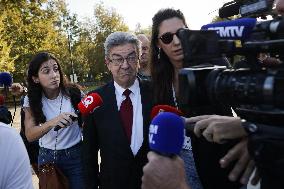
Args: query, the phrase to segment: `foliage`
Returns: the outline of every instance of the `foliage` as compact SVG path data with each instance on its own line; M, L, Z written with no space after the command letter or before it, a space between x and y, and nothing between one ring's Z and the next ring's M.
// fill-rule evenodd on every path
M60 11L64 11L64 1L60 0L49 1L45 0L30 1L26 0L12 1L0 1L1 12L3 13L3 25L1 28L3 32L3 38L6 42L8 47L3 54L9 54L10 60L14 60L14 78L18 79L24 76L27 68L27 64L35 53L44 50L55 52L59 52L59 49L62 44L62 36L55 26L53 25L60 15ZM7 61L1 58L1 61Z
M109 80L110 77L107 71L104 61L104 47L103 45L107 36L115 31L128 31L128 27L123 21L122 17L112 8L108 8L103 5L103 3L99 3L95 5L93 18L88 18L79 24L80 31L72 49L74 60L74 64L76 72L80 79L80 81L94 81L92 80L100 81L104 81Z
M105 74L107 70L107 69L104 62L104 47L103 45L107 36L112 33L116 31L128 31L128 27L124 22L122 17L117 13L115 9L109 9L104 7L103 3L99 3L95 5L94 16L94 22L92 23L93 33L95 38L93 39L95 44L94 49L94 63L93 61L90 67L90 76L91 74L94 78L98 76L96 75L101 75L103 80L106 80L110 78Z
M0 72L6 71L7 72L13 72L14 70L14 59L10 57L11 47L11 46L10 44L9 46L4 37L4 25L3 21L6 16L5 13L0 15Z
M123 18L117 13L115 9L106 7L102 2L95 5L93 17L80 22L78 20L77 15L72 14L67 10L65 0L0 0L0 71L8 71L12 73L15 82L22 82L26 74L28 63L35 54L41 51L48 51L53 53L60 61L64 71L68 75L72 74L72 64L74 71L78 77L79 82L92 81L104 81L109 80L110 76L104 62L104 43L107 36L114 31L129 31L128 27L124 22ZM149 28L144 29L140 27L134 32L148 34L150 30Z
M146 28L142 28L142 27L140 23L137 23L134 33L137 34L144 34L148 36L151 36L151 26L149 26Z

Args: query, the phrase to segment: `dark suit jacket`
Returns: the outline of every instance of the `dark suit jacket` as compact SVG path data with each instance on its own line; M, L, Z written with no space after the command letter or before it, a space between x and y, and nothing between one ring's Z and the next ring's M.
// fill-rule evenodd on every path
M145 82L140 82L140 88L143 118L144 131L143 135L144 139L142 146L135 157L132 152L121 122L120 116L118 110L115 93L115 88L112 81L104 86L92 92L96 92L103 98L103 105L94 111L95 112L86 118L83 130L83 161L87 188L97 188L99 186L104 189L135 189L141 188L141 178L143 174L143 166L147 163L148 143L148 130L150 123L150 112L152 107L150 97L150 93L148 86ZM98 158L97 154L100 149L101 162L100 167L100 173L99 171Z

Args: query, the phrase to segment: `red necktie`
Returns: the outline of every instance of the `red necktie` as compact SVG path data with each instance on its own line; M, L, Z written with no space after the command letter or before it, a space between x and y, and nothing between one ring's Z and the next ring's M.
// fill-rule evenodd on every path
M121 104L120 109L120 114L126 135L130 143L131 143L132 126L133 120L133 108L131 100L129 96L131 92L131 90L127 89L122 94L127 97L126 98Z

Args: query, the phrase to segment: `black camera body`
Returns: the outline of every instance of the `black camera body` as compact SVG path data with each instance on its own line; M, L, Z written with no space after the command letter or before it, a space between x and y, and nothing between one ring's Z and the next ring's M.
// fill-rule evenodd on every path
M6 124L10 124L12 121L12 115L10 111L9 112L8 108L2 105L0 107L0 122L2 122Z
M280 62L284 60L284 30L282 26L284 22L283 18L278 18L271 21L267 21L256 25L252 31L248 39L241 41L241 46L237 46L234 40L229 40L220 38L215 30L198 30L180 29L177 33L181 41L184 53L184 68L180 70L179 76L181 88L180 87L181 98L180 100L182 105L197 106L201 104L220 104L230 106L243 118L252 122L258 122L263 124L284 125L284 108L284 64ZM236 55L243 55L248 66L237 69L225 67L224 57L231 57ZM280 64L265 65L259 61L258 56L261 53L268 53L278 59ZM279 31L273 32L269 29L272 24L277 22Z
M243 17L248 17L246 16L255 17L261 17L266 15L267 14L271 14L271 10L273 5L273 0L235 0L224 4L219 10L219 17L224 18L230 17L235 15L239 14Z
M235 26L236 33L240 31L247 31L249 35L242 36L236 44L235 40L226 38L226 35L231 37L235 34L232 26L227 23L223 26L217 25L210 26L207 30L198 30L180 29L177 33L182 45L184 54L184 68L180 70L179 74L180 92L180 102L182 106L187 106L191 107L207 105L216 105L232 107L238 116L257 126L256 130L249 134L249 150L261 172L262 180L261 188L284 188L284 183L281 178L284 174L284 140L284 63L284 20L281 16L272 20L256 23L248 30L240 25ZM232 2L239 5L237 9L244 8L239 13L252 4L259 6L259 10L244 14L246 16L253 16L267 14L272 6L271 1L258 0L238 1L236 0ZM241 66L237 69L231 67L225 66L224 59L228 57L232 59L235 55L240 55L245 57L244 61L246 66ZM267 53L277 61L277 64L265 64L257 57L262 53ZM262 3L268 6L262 9L260 8Z

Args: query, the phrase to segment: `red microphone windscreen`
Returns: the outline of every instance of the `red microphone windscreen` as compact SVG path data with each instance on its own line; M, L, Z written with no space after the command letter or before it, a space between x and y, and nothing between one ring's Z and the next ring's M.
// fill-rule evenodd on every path
M174 107L167 105L157 105L153 107L151 113L151 120L161 112L170 112L180 116L184 116L184 113L179 110L175 107Z
M94 110L102 105L103 101L99 94L95 93L92 93L90 94L81 100L79 104L78 103L78 108L82 115L85 116L86 116L94 111Z
M4 105L5 101L5 97L2 95L0 95L0 106L3 105Z

